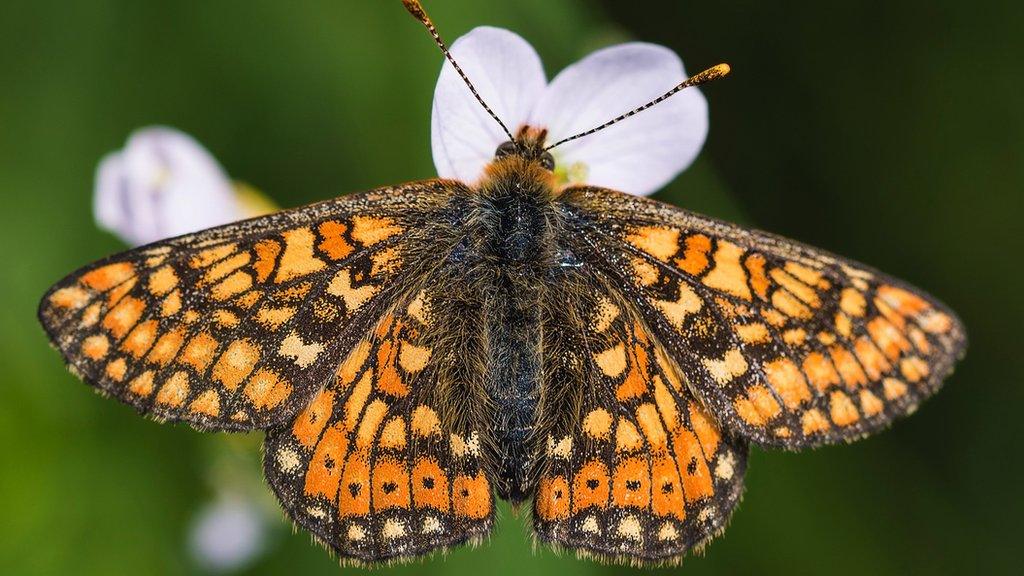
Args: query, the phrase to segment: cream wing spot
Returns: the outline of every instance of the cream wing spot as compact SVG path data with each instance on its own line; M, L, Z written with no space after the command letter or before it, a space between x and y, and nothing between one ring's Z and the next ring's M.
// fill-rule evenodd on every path
M357 542L364 540L366 536L366 533L364 528L358 524L352 523L349 527L346 534L348 539L352 541Z
M651 449L655 451L664 449L667 445L667 435L662 425L660 416L655 406L649 403L645 403L637 407L635 412L636 420L639 425Z
M99 302L95 302L87 307L82 315L79 327L83 329L92 327L98 322L102 304Z
M374 399L366 408L360 422L356 436L356 447L363 449L368 449L372 444L377 435L377 431L387 412L388 407L386 403L378 399Z
M302 368L306 368L315 362L324 349L323 345L315 342L309 343L304 342L298 334L293 331L282 342L278 352L282 356L292 358L295 364Z
M450 447L453 455L460 458L468 456L479 456L480 450L480 442L478 433L474 431L469 435L469 439L465 440L459 435L454 433L450 434Z
M425 291L420 291L407 308L409 315L425 326L430 326L430 303L426 295Z
M90 294L87 290L77 286L72 286L56 290L50 297L50 303L54 306L76 310L84 306L89 302Z
M112 380L120 383L124 378L127 368L127 366L124 358L117 358L117 359L107 364L105 371L106 376Z
M722 359L717 359L705 358L703 361L705 367L717 383L724 386L736 378L747 372L748 365L742 353L738 348L734 348L725 353Z
M571 436L565 436L557 442L554 437L549 435L547 442L547 452L549 456L564 458L569 458L572 453L572 448L573 444Z
M741 325L736 327L736 331L739 337L744 343L751 344L767 343L770 339L770 334L766 326L760 323L750 323L752 324Z
M675 301L655 300L654 303L660 310L672 326L679 330L683 329L688 316L699 312L703 306L703 302L693 289L686 284L680 283L678 287L677 299Z
M883 382L883 392L886 399L891 401L899 399L907 393L907 387L905 383L896 378L886 378Z
M597 518L593 515L588 515L581 524L580 529L584 532L594 535L600 535L601 532Z
M338 272L332 280L328 287L327 292L332 295L342 298L345 304L347 313L350 313L362 307L365 303L379 292L380 288L376 286L368 284L357 288L353 286L353 275L352 270L348 268L344 268Z
M175 289L166 297L161 304L160 309L161 316L166 317L172 316L178 313L181 309L182 305L180 291Z
M852 317L860 317L864 315L866 306L866 301L861 292L853 288L846 288L841 292L840 303L840 308L848 315Z
M677 539L679 535L678 531L672 522L665 522L660 528L658 532L658 538L663 541L672 541Z
M859 414L855 406L848 396L841 391L834 391L830 397L830 412L833 422L839 426L847 426L859 420Z
M290 474L299 471L301 467L301 461L298 454L292 448L285 448L278 451L276 455L276 460L278 468L282 472Z
M387 540L398 540L405 536L406 532L406 526L404 522L394 518L390 518L385 521L381 531L381 536Z
M273 371L265 368L257 371L249 380L244 389L244 393L254 407L262 410L276 407L288 397L292 390L290 382L282 378Z
M429 516L424 519L421 532L425 534L441 533L443 528L441 521L437 517Z
M236 270L249 263L252 258L248 251L235 254L225 259L210 267L205 273L199 285L211 284L227 276Z
M205 249L198 253L190 259L189 266L193 268L204 268L214 263L227 257L236 251L238 245L235 243L229 243Z
M643 540L642 526L639 519L633 515L628 515L621 519L618 524L617 529L618 535L624 538L638 542Z
M735 473L735 467L736 461L735 456L732 452L728 452L720 457L715 467L715 476L722 480L727 481L731 480Z
M594 323L593 328L596 333L604 333L612 324L619 315L620 311L618 307L606 298L602 297L598 303L596 312L594 318Z
M239 270L222 280L211 288L211 295L216 300L225 300L231 297L244 292L252 287L252 279L251 275L243 271Z
M820 300L815 289L798 280L783 270L776 267L770 273L771 278L781 287L804 303L812 307L816 308L820 306Z
M132 380L129 384L128 388L131 393L142 398L148 397L152 392L155 386L154 381L154 374L152 370L147 370Z

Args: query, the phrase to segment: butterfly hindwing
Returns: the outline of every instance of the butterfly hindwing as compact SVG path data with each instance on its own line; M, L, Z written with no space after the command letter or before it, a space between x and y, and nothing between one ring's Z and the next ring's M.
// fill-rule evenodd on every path
M402 299L351 349L334 379L290 425L267 432L264 467L267 480L292 519L346 560L365 563L402 560L487 536L494 520L493 491L482 462L480 428L469 424L474 407L480 408L468 383L448 380L449 368L456 361L463 342L449 332L450 324L438 312L429 291L420 291L415 297ZM452 421L452 403L468 402L454 409L462 415L463 424Z
M185 421L201 429L244 430L271 426L301 410L315 391L330 379L358 327L374 323L384 310L383 303L402 281L407 248L415 242L415 224L402 217L445 191L446 183L431 181L355 195L166 240L118 254L73 273L50 289L40 304L39 317L52 342L61 351L71 370L95 387L161 420Z
M542 410L549 431L535 496L534 525L540 540L601 559L639 563L677 562L687 550L698 548L722 531L741 495L747 454L746 441L725 434L685 385L685 381L630 302L595 276L569 291L557 316L551 319L551 335L545 345L545 375Z
M910 413L939 387L965 349L965 337L961 323L951 311L935 299L903 283L864 266L776 236L746 230L661 203L601 189L579 188L566 193L588 259L625 287L683 372L688 382L727 427L760 444L793 449L856 439L888 425L893 419Z

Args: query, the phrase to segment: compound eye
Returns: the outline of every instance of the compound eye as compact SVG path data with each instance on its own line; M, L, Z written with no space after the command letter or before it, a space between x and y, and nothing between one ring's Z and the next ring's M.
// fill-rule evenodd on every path
M498 146L495 152L495 157L500 158L516 153L518 150L518 146L514 142L510 141L506 141Z
M552 155L548 152L544 152L539 159L541 166L545 169L549 171L553 171L555 167L555 161Z

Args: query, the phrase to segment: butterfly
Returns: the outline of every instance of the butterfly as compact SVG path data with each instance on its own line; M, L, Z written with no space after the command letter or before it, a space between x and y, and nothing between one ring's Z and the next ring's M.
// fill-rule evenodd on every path
M495 499L532 503L534 531L541 542L605 560L634 563L674 562L722 532L741 495L749 445L794 450L860 439L911 413L940 387L967 346L964 328L953 312L931 296L874 269L768 233L748 230L645 198L588 185L557 186L551 148L619 122L684 89L727 74L724 64L695 75L655 101L585 133L548 145L545 131L524 127L514 136L480 97L417 0L404 0L485 109L508 135L477 185L438 178L373 190L149 244L88 265L52 286L40 302L39 320L73 372L99 390L156 419L213 431L266 430L264 476L292 520L347 561L371 563L403 560L487 537L495 522Z

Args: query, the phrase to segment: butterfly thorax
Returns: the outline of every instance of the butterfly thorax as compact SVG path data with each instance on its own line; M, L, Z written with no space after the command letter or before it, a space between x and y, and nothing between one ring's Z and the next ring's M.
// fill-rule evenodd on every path
M554 196L552 176L537 163L521 156L511 156L497 160L488 167L486 176L478 187L479 200L478 213L488 241L488 249L484 252L491 262L506 267L544 267L550 257L552 247L550 243Z

